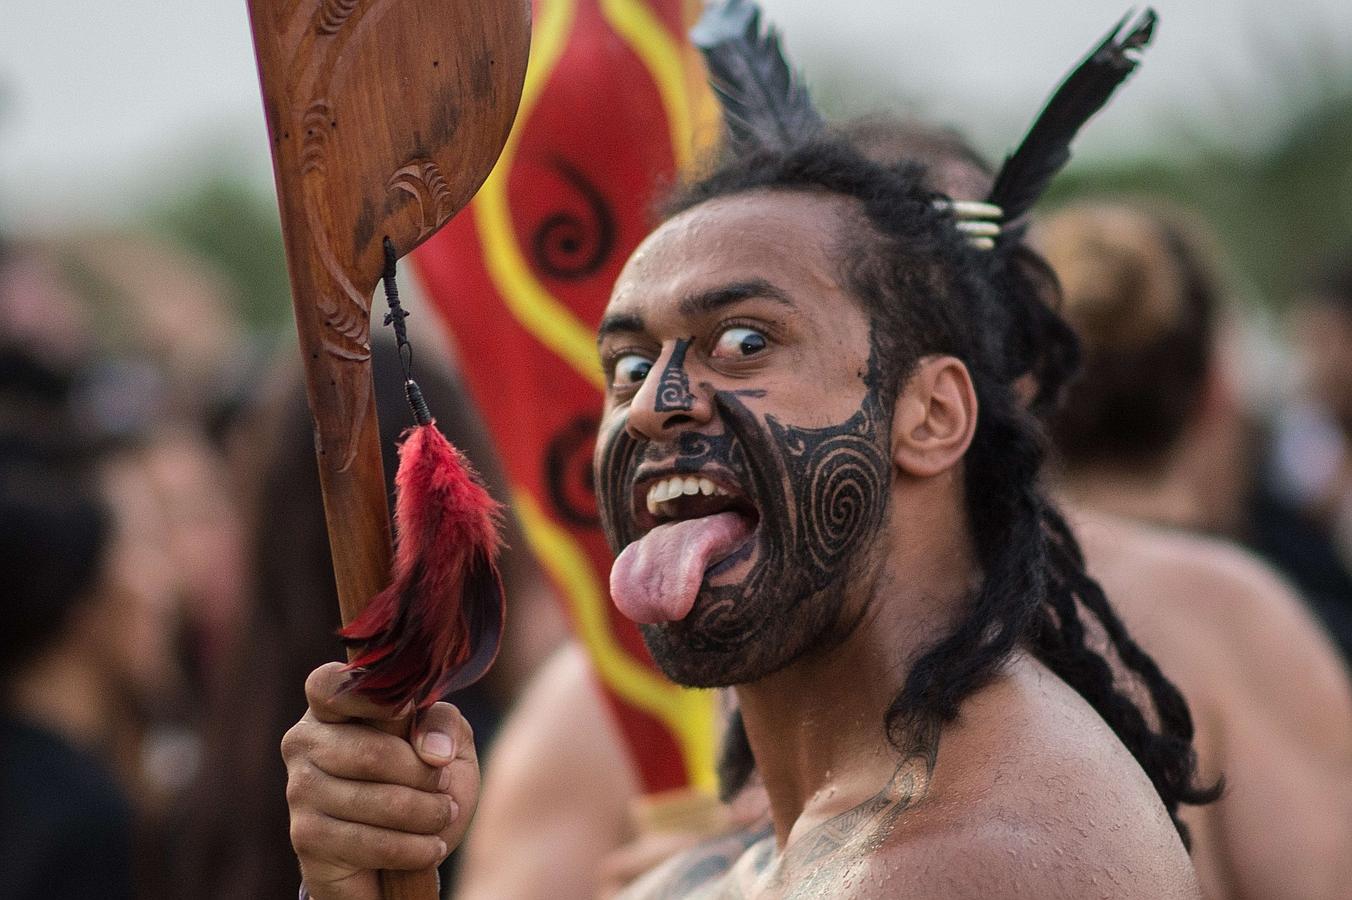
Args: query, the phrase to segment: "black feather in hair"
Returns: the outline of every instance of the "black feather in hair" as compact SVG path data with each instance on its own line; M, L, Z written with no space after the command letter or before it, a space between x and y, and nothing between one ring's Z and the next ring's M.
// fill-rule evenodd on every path
M1016 151L1007 157L987 201L1002 208L1005 222L1016 220L1029 210L1070 157L1070 145L1081 127L1105 105L1114 92L1137 67L1139 53L1151 40L1158 18L1154 10L1148 7L1133 26L1127 27L1130 12L1117 23L1106 37L1064 81L1049 101Z
M702 51L708 68L711 84L722 105L731 151L736 154L759 149L785 150L819 134L825 127L825 121L813 105L809 94L782 54L778 33L773 27L761 29L759 6L751 0L722 0L710 4L690 33L692 42Z

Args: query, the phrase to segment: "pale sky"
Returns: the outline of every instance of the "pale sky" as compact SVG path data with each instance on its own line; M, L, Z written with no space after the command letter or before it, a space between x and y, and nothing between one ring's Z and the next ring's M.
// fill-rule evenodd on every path
M221 160L264 185L271 177L244 0L0 0L0 221L15 230L60 228L127 215L206 164ZM864 73L870 88L848 105L859 111L913 97L912 111L961 128L991 151L1015 142L1057 80L1128 7L1119 0L761 0L768 18L779 25L807 82L839 83L832 73ZM1131 153L1171 135L1201 130L1235 142L1262 141L1278 127L1282 113L1322 59L1352 76L1352 2L1344 0L1158 0L1161 28L1138 76L1085 137L1082 157Z

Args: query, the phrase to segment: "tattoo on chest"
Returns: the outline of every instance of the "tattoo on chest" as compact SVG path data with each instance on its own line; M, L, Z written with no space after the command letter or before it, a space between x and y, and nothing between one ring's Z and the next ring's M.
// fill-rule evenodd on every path
M785 898L810 898L838 896L843 882L848 880L851 870L859 867L884 844L905 812L922 799L928 791L937 753L937 733L934 740L904 757L892 777L877 794L855 807L821 824L788 847L779 863L774 882Z
M872 797L794 839L780 857L775 856L773 831L769 826L719 838L690 853L649 898L673 899L728 900L761 896L801 900L842 897L853 874L867 864L868 857L885 843L906 811L922 800L928 790L937 755L937 733L902 759L891 779Z
M699 897L740 897L735 884L722 882L739 862L750 854L764 868L773 852L773 828L768 825L750 829L713 839L687 853L654 891L643 895L644 900L686 900Z

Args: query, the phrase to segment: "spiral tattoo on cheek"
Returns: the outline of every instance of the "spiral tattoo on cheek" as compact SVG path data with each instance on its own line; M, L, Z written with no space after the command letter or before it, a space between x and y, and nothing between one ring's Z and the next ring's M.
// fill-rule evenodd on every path
M772 417L766 417L773 444L782 456L797 509L796 522L799 527L795 547L803 553L803 575L814 587L836 570L860 537L880 523L889 483L890 466L877 438L879 410L871 392L858 412L841 425L820 429L805 429L782 425Z
M653 410L659 413L672 412L688 412L693 409L694 397L691 391L688 375L685 370L685 360L687 352L694 338L686 339L678 339L667 365L664 369L658 387Z
M857 412L838 425L810 429L785 424L769 414L761 421L732 392L717 392L714 401L728 430L723 440L705 438L699 442L704 453L692 463L720 462L743 475L761 516L759 554L750 572L739 584L708 588L710 602L697 610L687 637L700 650L729 654L758 639L765 628L785 628L787 612L813 620L816 628L828 624L835 610L794 609L846 575L853 553L884 518L890 469L882 438L887 423L875 392L870 388Z

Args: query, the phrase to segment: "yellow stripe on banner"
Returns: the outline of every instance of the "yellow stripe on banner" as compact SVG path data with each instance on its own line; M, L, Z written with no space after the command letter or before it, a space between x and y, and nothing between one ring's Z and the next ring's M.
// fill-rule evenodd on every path
M692 786L711 793L716 790L715 764L716 748L715 724L717 720L716 697L713 691L696 691L675 686L632 658L617 642L608 622L607 601L586 553L566 530L552 522L529 493L521 490L514 495L515 508L530 543L541 562L565 592L571 606L576 632L588 649L599 676L624 700L663 722L677 739Z
M713 692L688 690L676 686L633 657L620 645L610 627L607 596L586 553L569 532L552 521L529 493L520 490L514 503L531 547L566 596L578 636L585 645L601 679L621 700L661 721L677 741L691 786L712 793L715 789L716 698ZM538 0L531 55L516 124L493 171L470 206L490 278L508 310L533 337L599 390L604 391L604 380L597 361L593 331L534 277L512 223L507 183L514 164L522 124L527 122L565 50L576 19L578 0ZM674 159L684 168L692 158L692 115L680 48L643 3L630 0L600 0L603 14L649 70L658 88L670 128Z
M687 73L682 56L681 48L644 0L600 0L601 11L616 32L626 40L651 74L660 94L669 126L673 152L678 169L685 170L692 164L694 149L694 136L691 105L687 92Z
M529 333L601 392L606 388L597 357L594 332L535 278L520 246L512 224L508 195L508 178L512 170L522 124L529 121L530 115L568 42L578 0L541 0L537 7L531 56L516 122L498 162L471 205L484 253L487 270L506 306Z
M716 145L723 133L722 109L708 83L706 64L700 51L692 45L687 44L682 48L687 74L687 94L690 98L694 145L697 156L695 163L699 162L698 155Z

